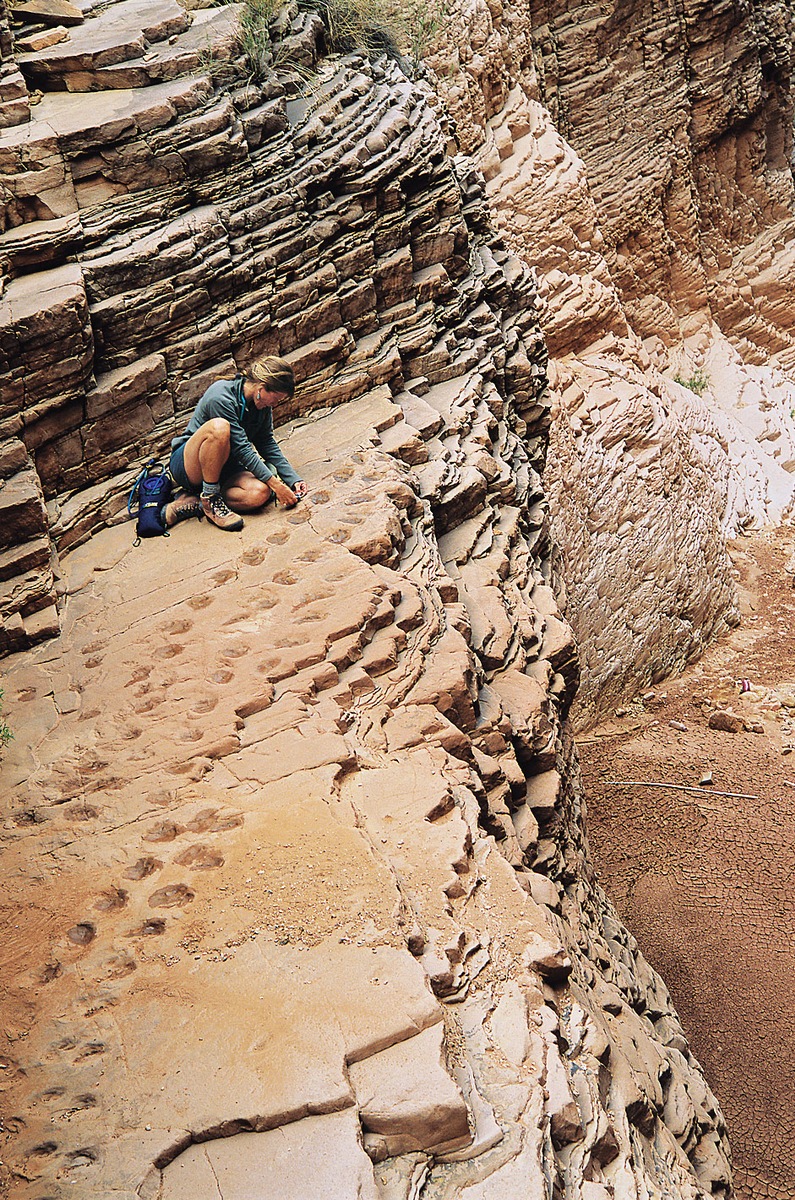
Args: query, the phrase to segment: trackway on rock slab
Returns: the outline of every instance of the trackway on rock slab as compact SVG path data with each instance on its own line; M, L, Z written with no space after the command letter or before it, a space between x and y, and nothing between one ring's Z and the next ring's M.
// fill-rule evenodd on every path
M193 521L134 549L130 524L105 530L66 557L61 637L8 660L4 683L15 739L3 757L0 1102L0 1194L16 1200L190 1200L220 1192L225 1199L332 1200L407 1200L421 1185L428 1200L485 1200L508 1194L546 1195L552 1185L575 1200L586 1177L589 1200L632 1200L641 1180L652 1200L726 1195L730 1179L722 1114L685 1042L667 992L589 878L564 709L574 646L543 577L528 567L516 509L488 509L463 523L453 501L441 505L448 532L437 542L431 509L418 493L417 476L383 448L401 442L402 410L381 390L283 431L285 450L310 481L311 495L292 511L270 508L230 535ZM498 657L490 640L488 686L472 646L485 640L482 606L461 602L492 561L502 565L524 633ZM689 1122L679 1122L681 1096L694 1098ZM500 613L496 571L490 609Z
M741 599L742 624L706 653L701 662L578 739L589 810L590 836L602 882L648 958L667 981L692 1044L724 1108L733 1149L738 1196L743 1200L795 1197L795 1129L791 1101L795 1067L795 989L792 972L795 902L792 891L795 820L795 712L795 595L792 571L795 531L784 527L737 540L731 548ZM712 790L746 794L756 799L712 795L709 784L698 794L661 789L610 786L617 779L697 786L707 772L712 772ZM746 727L734 732L709 726L737 724L715 716L719 712L737 713Z
M329 445L362 441L378 410L365 401L284 439L314 481L312 495L295 510L269 509L232 536L194 520L134 549L129 523L104 532L67 558L63 636L6 664L5 693L13 708L15 737L2 762L3 832L2 1112L5 1119L0 1191L14 1196L150 1194L162 1168L191 1141L336 1113L354 1103L345 1065L437 1026L442 1015L396 921L402 904L387 857L377 854L336 784L357 762L337 720L346 703L376 687L361 661L376 675L410 639L418 655L430 621L412 638L423 606L406 580L398 593L389 570L363 560L390 557L392 537L403 536L400 505L415 502L393 460L381 453L334 454ZM425 1090L439 1144L468 1140L465 1103L441 1065L438 1043ZM337 1162L342 1188L372 1171L347 1116L348 1160ZM202 1192L201 1165L180 1163L194 1195ZM447 886L457 874L441 857L438 874ZM460 858L460 839L449 837L449 850Z

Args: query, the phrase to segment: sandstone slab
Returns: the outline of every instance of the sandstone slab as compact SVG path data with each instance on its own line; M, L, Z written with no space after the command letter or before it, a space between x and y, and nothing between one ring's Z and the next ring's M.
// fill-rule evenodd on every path
M370 1162L362 1150L358 1138L359 1127L353 1109L341 1113L307 1118L269 1133L242 1134L193 1146L186 1150L165 1170L159 1194L163 1200L190 1200L216 1192L228 1200L307 1200L312 1196L322 1196L332 1200L377 1200L378 1195Z

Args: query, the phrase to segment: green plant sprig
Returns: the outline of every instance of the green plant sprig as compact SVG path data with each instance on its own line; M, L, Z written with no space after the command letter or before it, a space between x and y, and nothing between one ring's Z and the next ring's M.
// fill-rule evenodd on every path
M700 396L710 385L711 381L708 373L702 368L697 368L689 378L685 378L678 374L674 376L674 381L680 385L685 387Z
M5 748L13 738L14 735L5 720L2 713L2 704L4 693L0 688L0 749Z

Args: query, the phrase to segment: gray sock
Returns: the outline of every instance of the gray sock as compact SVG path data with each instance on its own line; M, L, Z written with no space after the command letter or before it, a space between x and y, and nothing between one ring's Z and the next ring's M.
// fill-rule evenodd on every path
M201 493L201 496L208 498L220 494L221 489L220 482L211 483L203 482Z

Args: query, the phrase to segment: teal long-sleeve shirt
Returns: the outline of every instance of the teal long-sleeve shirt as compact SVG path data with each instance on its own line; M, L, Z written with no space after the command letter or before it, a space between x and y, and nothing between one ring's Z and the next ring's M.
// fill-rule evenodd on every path
M246 401L243 392L244 376L238 376L234 379L217 381L208 388L200 399L184 434L172 439L172 450L179 448L207 421L214 418L224 418L229 422L231 434L230 462L234 462L241 470L248 470L264 483L276 475L290 488L302 478L293 468L279 447L273 432L273 417L270 408L260 410Z

